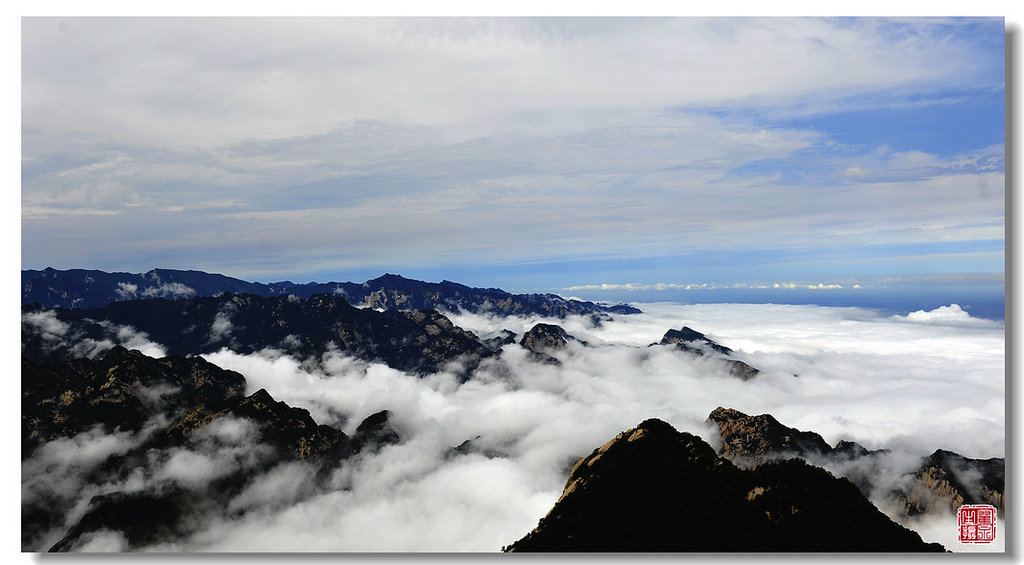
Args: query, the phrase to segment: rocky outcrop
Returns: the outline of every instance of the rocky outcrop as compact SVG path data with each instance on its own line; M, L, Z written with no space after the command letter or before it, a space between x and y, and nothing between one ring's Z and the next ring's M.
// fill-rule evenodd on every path
M749 380L758 374L759 370L742 361L731 358L734 352L730 349L715 342L702 333L685 326L679 330L669 329L660 341L650 346L673 346L678 350L692 355L701 356L709 355L721 359L727 366L730 373L743 380Z
M751 467L770 460L798 457L821 456L831 453L832 448L818 433L802 431L782 425L770 414L750 416L736 410L718 407L708 415L708 421L716 425L721 437L721 445L718 452L740 466Z
M848 552L943 551L941 545L924 543L919 535L893 522L865 499L853 484L798 460L775 462L744 471L716 454L712 447L696 436L676 430L661 420L647 420L634 429L626 430L578 462L571 471L562 496L534 530L502 550L521 552L763 552Z
M496 335L482 340L482 343L487 347L493 351L497 351L506 345L516 343L517 334L510 330L504 329Z
M691 328L684 326L681 330L669 329L658 344L662 345L675 345L680 349L697 353L704 353L707 349L725 355L732 355L732 350L717 343L706 337L706 335Z
M911 517L923 514L954 512L962 504L990 504L996 508L1001 517L1005 513L1005 462L1003 458L971 459L949 451L937 450L923 460L920 468L905 478L901 485L891 491L887 502L902 516Z
M391 421L391 412L384 410L367 417L360 423L352 437L352 442L356 451L372 450L400 442L401 436Z
M557 325L542 323L538 323L525 333L519 344L531 352L531 358L535 361L552 365L560 365L561 363L558 359L550 355L550 352L562 350L566 348L570 342L576 342L586 346L586 343L568 334L564 329Z

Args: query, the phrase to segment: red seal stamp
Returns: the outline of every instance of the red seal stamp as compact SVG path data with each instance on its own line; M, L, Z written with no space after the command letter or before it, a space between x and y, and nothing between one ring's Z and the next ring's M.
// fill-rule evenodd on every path
M957 512L958 522L958 539L960 543L990 543L994 541L996 533L996 524L997 512L994 506L981 504L961 505Z

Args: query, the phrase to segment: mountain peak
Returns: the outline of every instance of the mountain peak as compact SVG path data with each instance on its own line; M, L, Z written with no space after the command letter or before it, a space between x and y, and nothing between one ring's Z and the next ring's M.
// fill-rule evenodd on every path
M715 454L711 446L695 435L678 431L662 420L650 419L619 434L574 465L561 497L533 531L503 550L507 551L574 552L815 551L943 551L941 545L924 543L918 535L887 518L848 481L835 478L825 470L794 460L743 471Z

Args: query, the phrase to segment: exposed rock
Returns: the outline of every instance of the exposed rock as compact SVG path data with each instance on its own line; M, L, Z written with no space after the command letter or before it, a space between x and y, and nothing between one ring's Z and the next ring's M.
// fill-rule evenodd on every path
M579 461L571 471L561 498L533 531L502 550L506 551L575 552L669 552L826 551L843 552L943 551L939 544L927 544L915 533L893 522L863 497L854 485L798 460L775 462L744 471L716 454L711 447L697 436L677 431L661 420L648 420L624 432Z
M710 413L708 420L717 425L722 441L719 453L739 465L746 467L753 466L769 460L794 457L821 456L831 453L832 449L821 436L813 432L805 432L782 425L772 416L768 414L749 416L733 409L719 407Z
M732 355L732 350L719 344L708 338L702 333L685 326L680 330L669 329L658 344L663 345L670 345L675 344L681 349L697 353L702 353L707 349L726 355Z
M538 323L525 333L520 343L523 347L532 351L557 350L565 349L570 340L579 341L567 333L564 329L557 325Z
M949 451L937 450L929 456L923 459L921 467L907 478L901 486L890 493L888 502L903 516L914 516L922 514L954 512L961 504L990 504L996 508L1000 516L1004 516L1005 504L1005 462L1003 458L971 459Z
M560 361L549 354L552 351L558 351L566 348L571 340L585 345L585 341L577 340L558 325L539 323L525 333L519 344L531 352L531 358L535 361L552 365L561 365Z

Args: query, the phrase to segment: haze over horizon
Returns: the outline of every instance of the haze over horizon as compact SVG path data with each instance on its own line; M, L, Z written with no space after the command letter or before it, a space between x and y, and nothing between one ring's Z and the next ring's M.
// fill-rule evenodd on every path
M613 300L672 300L688 291L795 291L790 295L871 289L961 288L969 295L1002 295L1005 245L1004 22L1002 18L903 19L837 18L46 18L22 19L22 268L83 268L140 273L156 267L202 270L261 282L360 281L391 272L412 278Z

